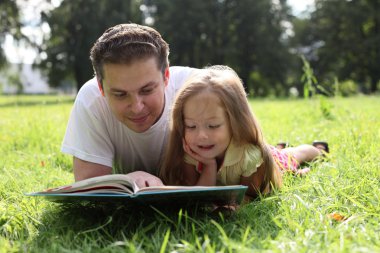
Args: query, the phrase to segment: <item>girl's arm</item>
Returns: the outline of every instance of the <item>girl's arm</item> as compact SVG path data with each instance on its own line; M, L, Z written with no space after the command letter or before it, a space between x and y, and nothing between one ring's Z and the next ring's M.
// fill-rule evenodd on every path
M215 164L211 164L205 165L204 163L201 174L196 171L194 166L189 164L185 164L184 169L184 177L183 182L185 185L189 185L194 186L192 185L203 186L215 186L216 184L217 168L216 162L215 160Z
M258 167L256 172L252 173L253 174L247 177L241 177L241 184L244 185L248 186L248 189L246 194L253 198L257 197L260 191L260 188L264 180L264 178L265 170L263 165L262 165Z
M203 186L214 186L216 185L217 171L217 164L215 158L212 163L204 164L203 165L202 171L196 184L196 185Z
M198 181L199 177L200 174L195 170L195 166L186 163L184 164L183 173L182 184L189 186L193 186L196 185L197 181Z
M189 167L186 163L185 169L184 178L185 183L189 183L190 185L205 186L216 186L217 168L217 163L215 158L205 158L191 150L191 149L183 138L183 147L184 151L194 159L203 164L201 173L199 173L195 170L194 166L189 165ZM195 172L198 175L194 175Z

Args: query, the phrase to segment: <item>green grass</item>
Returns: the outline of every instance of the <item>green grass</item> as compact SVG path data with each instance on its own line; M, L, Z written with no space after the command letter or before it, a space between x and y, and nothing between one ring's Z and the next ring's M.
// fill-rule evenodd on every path
M311 173L306 177L300 178L287 175L284 180L284 187L278 192L243 206L231 216L211 214L202 209L179 210L168 208L162 210L139 207L97 206L75 206L65 207L37 198L27 197L22 194L72 182L71 157L60 153L60 146L72 104L72 98L64 97L35 96L31 97L0 97L0 252L253 252L380 252L380 101L379 97L366 97L300 100L252 100L252 106L263 128L267 141L274 144L282 139L294 145L311 142L316 139L328 140L332 154L327 162L313 164ZM346 220L336 221L329 216L334 213L344 216Z

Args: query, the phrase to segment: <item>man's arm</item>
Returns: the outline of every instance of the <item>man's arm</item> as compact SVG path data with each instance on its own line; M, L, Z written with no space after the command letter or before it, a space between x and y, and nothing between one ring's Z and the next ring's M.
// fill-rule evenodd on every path
M83 180L89 178L105 175L112 174L112 168L107 166L85 161L75 157L74 156L73 161L74 173L75 181ZM137 186L141 188L151 186L162 186L163 184L161 180L157 177L153 175L143 171L135 171L128 174L135 182Z
M89 178L105 175L113 173L112 172L112 168L107 166L95 163L85 161L78 158L77 157L73 157L73 166L75 181L78 181L83 180Z

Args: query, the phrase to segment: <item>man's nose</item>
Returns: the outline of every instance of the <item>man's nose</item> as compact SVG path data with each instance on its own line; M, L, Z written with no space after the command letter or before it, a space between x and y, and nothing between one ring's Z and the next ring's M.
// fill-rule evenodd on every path
M131 100L129 106L130 110L134 113L138 113L142 110L144 106L142 98L139 96L134 96L130 98L132 99Z

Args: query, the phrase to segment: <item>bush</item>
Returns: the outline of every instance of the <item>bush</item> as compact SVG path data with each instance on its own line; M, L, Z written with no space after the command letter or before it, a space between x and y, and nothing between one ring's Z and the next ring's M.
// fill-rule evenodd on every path
M338 89L340 94L341 95L345 97L346 97L358 94L358 85L352 80L346 80L344 81L339 83Z

